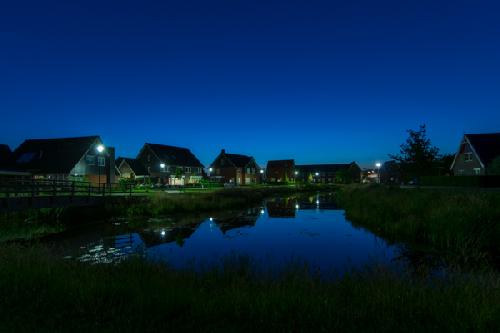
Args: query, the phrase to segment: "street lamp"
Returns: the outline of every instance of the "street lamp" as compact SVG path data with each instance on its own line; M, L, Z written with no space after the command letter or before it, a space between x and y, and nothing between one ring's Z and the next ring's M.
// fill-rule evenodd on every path
M380 183L380 173L381 163L379 162L378 161L375 165L377 169L378 183Z
M98 163L98 182L100 188L100 181L101 169L100 156L105 150L105 149L104 145L100 144L98 146L97 144L96 150L98 154L97 165Z

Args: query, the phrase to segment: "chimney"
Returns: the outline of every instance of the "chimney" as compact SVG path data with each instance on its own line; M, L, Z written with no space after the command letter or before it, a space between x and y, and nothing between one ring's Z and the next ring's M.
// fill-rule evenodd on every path
M225 149L221 149L221 154L225 154L226 153Z

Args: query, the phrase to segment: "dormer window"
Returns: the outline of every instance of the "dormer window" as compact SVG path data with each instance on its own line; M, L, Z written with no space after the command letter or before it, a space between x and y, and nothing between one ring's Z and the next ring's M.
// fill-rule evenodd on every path
M472 161L472 153L468 152L470 153L465 153L464 156L464 160L465 162L469 162Z

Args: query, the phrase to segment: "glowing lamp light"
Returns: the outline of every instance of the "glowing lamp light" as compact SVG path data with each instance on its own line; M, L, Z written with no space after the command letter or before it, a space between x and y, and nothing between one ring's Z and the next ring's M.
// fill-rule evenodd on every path
M213 218L211 217L209 217L209 221L213 221Z
M166 231L165 230L161 230L161 236L165 236L166 235Z
M300 173L297 171L294 172L296 176L297 175Z
M379 162L378 162L374 165L378 168L382 167L381 166L381 163Z
M262 168L260 171L260 174L263 174L264 172L264 170Z
M297 203L295 206L295 209L299 209L299 205Z
M160 168L164 169L165 167L165 163L161 163L160 166Z
M317 172L316 171L315 176L319 176L319 172Z
M211 166L209 169L209 172L212 172L213 170L213 168Z
M101 144L99 144L96 148L96 149L98 153L102 153L105 149L105 147Z
M320 203L320 201L318 200L316 200L316 204L319 205Z
M263 209L261 209L260 213L263 214L265 213L265 210Z

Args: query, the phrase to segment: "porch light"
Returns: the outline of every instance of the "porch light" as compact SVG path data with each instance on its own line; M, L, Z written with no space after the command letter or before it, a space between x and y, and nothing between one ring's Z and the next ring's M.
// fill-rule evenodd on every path
M319 172L317 172L316 171L315 176L319 176Z
M161 169L164 169L165 167L165 163L161 163L160 166Z
M98 153L102 153L105 149L105 147L101 144L99 144L96 148L96 149Z

